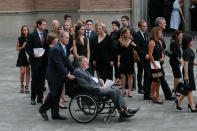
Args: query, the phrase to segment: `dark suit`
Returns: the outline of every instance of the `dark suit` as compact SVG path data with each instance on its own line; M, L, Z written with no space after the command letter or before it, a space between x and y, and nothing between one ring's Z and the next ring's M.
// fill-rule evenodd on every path
M121 91L119 89L115 88L108 88L104 90L100 90L101 85L100 82L98 83L95 82L87 72L80 67L77 67L74 72L75 73L73 73L78 83L82 88L84 90L89 90L89 92L92 92L100 94L106 96L110 97L114 103L117 108L119 109L123 108L124 110L127 106L121 94Z
M86 36L87 29L84 33L84 36L88 38L89 40L90 52L90 58L89 67L88 71L92 74L94 74L95 67L93 65L93 58L92 55L93 57L93 52L95 45L94 46L95 40L95 38L99 35L93 30L92 29L89 37L89 38Z
M36 99L36 95L37 96L37 100L38 102L42 102L43 94L44 81L45 81L46 70L48 57L48 45L46 41L47 33L45 32L43 32L43 38L44 42L43 43L43 47L42 47L40 38L38 34L37 30L33 32L29 35L28 41L27 39L27 44L25 48L27 53L28 53L29 57L29 61L31 66L31 75L32 79L31 84L31 99L34 100ZM34 54L35 55L33 51L34 48L41 48L45 49L45 51L42 57L38 58L34 58Z
M55 116L59 115L59 106L58 106L62 90L64 81L65 81L66 77L68 74L67 68L69 68L69 70L73 71L73 67L68 58L68 54L66 57L62 46L59 41L55 46L51 48L49 55L49 58L47 70L47 74L46 74L50 91L46 99L44 104L40 107L40 112L46 112L51 107L52 117Z
M138 31L136 35L136 41L137 49L136 47L139 57L140 57L140 61L137 63L138 69L137 79L138 81L138 86L139 90L143 88L145 92L145 98L149 97L150 93L151 82L150 79L150 60L146 60L145 58L148 53L148 46L149 42L148 35L149 34L145 33L146 40L142 35L140 31ZM144 82L142 87L142 80L143 70L144 72Z

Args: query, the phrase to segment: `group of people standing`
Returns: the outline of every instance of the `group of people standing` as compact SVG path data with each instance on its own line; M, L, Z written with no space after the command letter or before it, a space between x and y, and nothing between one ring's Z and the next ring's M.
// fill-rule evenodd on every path
M117 21L112 21L112 33L108 34L106 25L101 21L95 24L95 30L93 27L93 20L88 20L84 21L78 20L76 24L72 25L72 17L68 15L64 15L65 22L62 26L58 20L53 20L51 24L53 30L49 31L46 28L47 21L43 19L37 20L35 30L30 34L27 26L23 26L21 29L21 35L18 39L16 48L19 52L17 63L17 66L20 67L21 75L20 74L21 87L20 92L30 93L29 89L28 89L30 77L30 65L31 67L31 104L34 105L36 104L35 100L37 99L37 103L43 103L39 111L44 118L48 118L44 112L48 109L51 108L53 119L67 119L59 115L59 106L64 108L61 103L61 95L64 101L66 101L65 94L66 90L65 85L65 79L75 79L75 77L72 73L77 65L75 64L77 59L81 56L85 56L89 63L88 71L92 76L96 75L99 79L103 79L104 83L108 79L113 80L113 66L115 70L115 84L118 84L122 86L121 96L125 96L126 92L125 88L128 84L128 97L132 99L132 89L136 84L136 75L134 66L136 61L138 69L137 72L138 93L144 94L144 100L151 100L155 103L159 104L163 104L159 94L159 89L161 85L166 100L176 100L177 109L181 109L181 102L184 97L183 95L177 100L176 87L181 77L181 71L179 67L181 63L184 63L184 68L183 72L184 80L189 81L191 89L187 96L189 101L188 107L194 112L196 111L192 98L192 90L195 90L195 85L193 69L193 65L197 65L194 61L195 55L191 48L193 44L194 37L187 35L182 36L182 31L176 31L173 33L170 47L172 54L170 58L170 64L172 68L174 76L174 85L173 94L165 78L165 72L163 66L165 58L165 51L166 45L164 40L163 31L166 27L166 22L165 18L161 17L156 18L155 22L155 26L151 31L149 36L147 32L147 22L143 20L139 21L138 26L139 30L137 33L130 24L129 26L129 16L121 16L122 27L120 29L120 23ZM48 92L46 97L43 97L43 92L45 85L45 78L48 82L50 91ZM180 41L182 37L182 42L183 55L181 55L180 46ZM26 84L24 89L24 76L26 72Z

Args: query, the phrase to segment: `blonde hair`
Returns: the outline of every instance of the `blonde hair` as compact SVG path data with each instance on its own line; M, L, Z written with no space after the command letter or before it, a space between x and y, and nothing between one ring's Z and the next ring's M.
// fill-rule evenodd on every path
M51 45L53 40L57 38L58 38L56 33L50 32L50 34L49 32L47 36L47 40L49 44L50 45Z
M69 26L70 26L68 31L70 35L73 35L74 34L71 23L67 21L66 20L65 24L69 24Z
M101 26L105 33L108 34L106 25L102 22L101 22L97 25L100 26Z
M129 28L123 28L123 29L120 34L120 39L119 39L121 47L122 46L126 46L127 45L125 36L124 35L128 30L130 33L130 37L128 38L132 40L132 36Z
M59 33L59 29L63 27L62 25L57 25L59 26L55 26L55 32L59 37L60 31Z

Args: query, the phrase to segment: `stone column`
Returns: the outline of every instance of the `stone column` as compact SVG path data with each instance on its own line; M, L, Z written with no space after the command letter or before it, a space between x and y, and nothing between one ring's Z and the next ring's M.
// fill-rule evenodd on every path
M191 31L191 18L189 9L190 7L190 2L192 1L188 0L186 1L184 1L184 11L185 25L185 30L186 32Z

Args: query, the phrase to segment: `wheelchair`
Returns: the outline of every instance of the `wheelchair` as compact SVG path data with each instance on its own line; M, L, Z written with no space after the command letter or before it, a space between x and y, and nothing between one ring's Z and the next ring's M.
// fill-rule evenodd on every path
M70 85L67 85L67 88L68 94L71 99L69 103L69 112L72 118L76 121L82 123L88 123L92 121L96 118L98 114L103 114L105 115L103 119L103 120L105 123L109 123L111 122L111 118L116 116L117 114L117 109L113 102L106 96L102 96L94 92L90 92L84 91L82 92L83 89L79 86L75 80L73 81L75 82L71 81L66 83ZM122 121L125 118L120 117L120 118L118 119Z

